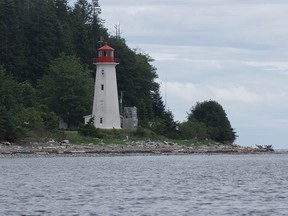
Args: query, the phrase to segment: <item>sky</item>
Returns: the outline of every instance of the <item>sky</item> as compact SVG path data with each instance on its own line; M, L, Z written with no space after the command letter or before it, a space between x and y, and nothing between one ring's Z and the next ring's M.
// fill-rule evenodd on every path
M275 149L288 149L287 131L288 127L288 6L288 0L179 0L175 1L167 0L98 0L102 11L100 16L104 21L104 25L111 34L115 34L115 25L120 24L121 37L125 39L129 47L138 49L149 55L155 60L152 64L157 68L158 81L161 85L161 94L168 108L174 115L175 120L181 122L186 120L188 111L198 102L214 100L221 104L238 136L235 143L243 146L268 145L273 145Z

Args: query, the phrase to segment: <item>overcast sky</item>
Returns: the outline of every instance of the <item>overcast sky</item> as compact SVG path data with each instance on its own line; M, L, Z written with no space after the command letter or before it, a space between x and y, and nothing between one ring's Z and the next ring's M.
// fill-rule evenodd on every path
M288 0L282 0L152 0L102 0L98 0L102 10L100 17L105 21L105 25L113 35L115 31L114 26L120 22L121 34L131 48L139 48L156 60L152 63L157 69L163 99L167 102L167 106L173 113L176 120L184 121L190 108L198 102L209 100L214 100L220 103L225 110L232 126L238 134L237 144L249 146L255 146L255 144L268 145L272 144L276 148L288 148L288 60Z

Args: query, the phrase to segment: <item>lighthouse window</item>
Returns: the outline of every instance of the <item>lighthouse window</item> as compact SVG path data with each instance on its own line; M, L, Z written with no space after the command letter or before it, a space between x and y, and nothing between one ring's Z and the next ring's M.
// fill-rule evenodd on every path
M100 56L98 57L113 57L113 52L111 51L100 51L98 55Z
M101 89L103 92L104 88L104 85L102 83L101 85Z
M103 117L101 117L100 120L100 124L103 124Z
M104 76L104 70L103 68L101 72L102 76Z
M106 57L107 56L111 57L112 55L111 51L109 51L106 53Z

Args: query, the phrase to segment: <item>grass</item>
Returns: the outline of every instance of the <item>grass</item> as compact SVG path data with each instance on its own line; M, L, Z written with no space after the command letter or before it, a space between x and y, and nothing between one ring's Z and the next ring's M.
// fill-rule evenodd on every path
M101 130L102 138L98 138L85 136L80 135L77 131L69 131L57 130L50 132L47 131L39 133L39 131L31 131L26 141L31 141L46 142L52 139L59 142L63 140L69 140L70 143L77 144L116 144L123 145L127 144L131 144L131 141L145 141L164 142L162 141L171 142L183 146L198 146L207 145L209 146L218 145L220 144L212 140L205 140L201 141L193 139L189 140L167 139L166 137L158 135L150 130L144 130L135 132L131 132L120 130L116 130ZM128 142L126 137L128 136Z
M70 143L77 144L89 144L87 143L96 144L116 144L123 145L127 144L127 143L131 144L129 141L147 141L164 142L162 141L172 142L179 145L186 146L200 146L204 145L211 146L220 144L212 140L205 140L201 141L197 140L170 140L162 136L157 137L153 136L152 138L150 137L142 137L136 136L136 137L130 134L130 136L128 135L128 143L127 141L127 140L122 138L121 135L117 136L109 135L111 136L105 136L105 138L101 139L90 137L88 137L82 136L76 133L66 133L65 138L65 139L69 139Z
M98 138L86 136L79 135L77 131L66 131L64 132L65 136L65 139L69 140L70 143L77 144L125 144L125 139L127 135L125 134L120 134L119 131L111 130L107 130L106 132L102 132L102 133L104 137L102 138Z
M70 143L77 144L91 144L89 143L96 144L100 144L101 142L101 140L97 138L83 136L76 134L66 134L65 137L66 140L69 140Z

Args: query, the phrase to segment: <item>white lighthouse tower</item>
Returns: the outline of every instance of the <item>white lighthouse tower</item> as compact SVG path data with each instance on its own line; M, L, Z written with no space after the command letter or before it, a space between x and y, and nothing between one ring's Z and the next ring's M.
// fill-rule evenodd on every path
M121 128L119 108L118 97L117 85L116 74L116 60L114 57L114 49L109 46L105 42L105 45L98 49L98 56L93 63L96 65L96 77L94 93L94 97L92 115L91 117L94 117L94 125L96 128L109 129L119 129Z

